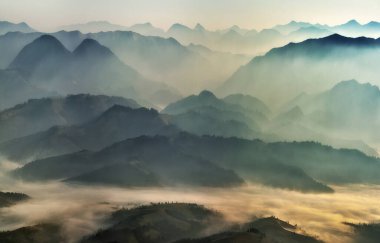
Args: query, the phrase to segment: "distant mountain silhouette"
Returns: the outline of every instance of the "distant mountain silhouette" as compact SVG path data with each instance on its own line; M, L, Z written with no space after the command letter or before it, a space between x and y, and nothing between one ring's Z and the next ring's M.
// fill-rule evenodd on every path
M289 34L289 39L290 39L294 42L305 41L303 40L310 39L321 38L329 36L335 33L327 29L322 28L315 26L311 26L309 27L302 27L299 29L294 31Z
M366 83L360 83L355 80L351 80L338 83L333 88L315 95L306 96L301 100L296 101L291 104L299 106L306 112L307 117L319 126L344 137L350 136L371 143L377 143L380 141L378 136L372 133L380 128L380 89L376 86Z
M243 107L248 110L256 112L261 113L267 116L271 114L271 112L268 106L260 100L255 97L247 95L239 94L233 94L223 98L225 102L242 106Z
M7 21L0 21L0 35L6 34L8 32L23 32L25 33L34 32L36 31L29 26L29 25L24 22L15 24Z
M162 36L164 35L164 31L163 30L152 25L151 23L147 22L148 23L135 24L129 27L128 30L138 33L142 35L149 36Z
M128 27L111 23L103 20L104 21L91 21L86 23L69 25L59 27L59 30L72 31L80 31L84 33L94 33L104 31L109 31L126 30L129 28Z
M292 21L287 24L281 25L277 25L272 28L284 34L289 34L292 32L297 31L303 28L305 28L312 27L313 25L309 23L305 22L302 22Z
M331 27L331 30L342 35L350 36L355 37L363 36L372 37L378 37L380 32L380 23L372 21L368 23L363 25L359 23L355 20L351 20L346 23L339 25Z
M291 43L280 48L273 49L263 56L255 57L251 62L237 70L235 74L224 83L220 88L218 93L222 94L237 93L251 94L263 100L270 106L278 106L302 92L314 93L323 91L335 84L336 80L346 80L354 78L368 80L375 80L379 73L375 60L379 59L377 53L380 49L380 40L362 37L358 38L349 38L336 34L320 39L312 39L299 43ZM331 66L336 67L331 71ZM273 96L273 92L276 92L276 96Z

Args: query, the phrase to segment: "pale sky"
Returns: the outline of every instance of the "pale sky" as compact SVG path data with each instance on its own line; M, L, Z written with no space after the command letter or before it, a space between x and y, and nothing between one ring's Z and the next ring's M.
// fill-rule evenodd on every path
M242 27L259 29L271 27L276 24L283 24L293 20L334 25L344 23L351 19L355 19L362 23L366 23L373 20L380 21L380 0L0 0L0 19L15 22L26 22L36 29L43 31L53 30L58 26L81 23L98 20L106 20L113 23L128 26L137 23L150 22L156 26L166 29L173 23L182 23L192 27L198 22L210 29L216 29L228 27L235 24Z

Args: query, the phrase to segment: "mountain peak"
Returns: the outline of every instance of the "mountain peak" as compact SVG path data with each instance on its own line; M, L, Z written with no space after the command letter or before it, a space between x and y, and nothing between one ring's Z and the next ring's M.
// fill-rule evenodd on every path
M225 36L232 37L240 36L240 34L234 29L229 29L231 30L227 30L229 31L225 33Z
M349 21L344 25L356 26L361 24L360 23L354 19L353 19Z
M18 68L26 70L24 71L29 71L41 61L47 57L51 57L52 56L57 57L61 57L69 55L69 52L58 39L53 36L49 35L42 35L36 39L22 49L11 64L10 63L9 68Z
M129 107L116 104L114 105L104 112L103 114L111 113L128 112L132 111L133 109Z
M334 91L341 90L345 90L349 89L356 92L357 91L362 88L369 89L367 90L372 90L380 94L380 90L377 86L367 83L363 84L358 82L359 81L352 79L354 80L348 80L340 82L334 86L332 90Z
M337 33L333 34L323 38L321 39L330 40L345 40L350 38L343 36L339 34L335 34Z
M0 35L7 34L5 33L12 32L22 32L26 33L37 32L32 28L26 23L24 22L17 23L14 23L7 21L0 21Z
M204 98L216 98L216 97L212 92L207 90L203 90L203 91L199 93L199 97Z
M101 24L110 25L112 24L108 21L104 20L99 20L97 21L92 21L85 23L88 24Z
M154 26L149 22L145 22L145 23L140 24L141 26L152 27Z
M177 23L173 24L170 28L169 31L172 30L191 30L190 28L184 25L179 23Z
M199 23L197 23L194 29L194 30L199 31L205 31L205 28Z
M289 22L288 25L291 26L298 26L299 22L293 20Z
M150 27L148 28L154 27L150 22L146 22L144 23L138 23L131 26L131 28L142 27Z
M149 119L156 117L160 116L159 115L158 111L157 111L153 109L149 109L144 107L138 108L133 108L117 104L115 104L99 116L98 121L101 120L113 120L118 119L118 118L132 115L136 116L140 116L149 117Z
M100 43L93 39L88 39L90 38L83 40L79 46L73 51L74 55L83 56L90 56L88 55L95 56L93 55L102 56L110 56L114 54L106 47L100 44Z
M368 23L367 22L366 26L371 27L379 27L380 25L380 23L375 21L372 21Z
M347 80L340 82L334 86L345 85L359 85L359 82L357 80L353 79L351 80Z
M55 37L51 35L44 34L34 40L31 44L35 44L34 45L38 44L42 44L46 45L51 46L63 47L62 43Z

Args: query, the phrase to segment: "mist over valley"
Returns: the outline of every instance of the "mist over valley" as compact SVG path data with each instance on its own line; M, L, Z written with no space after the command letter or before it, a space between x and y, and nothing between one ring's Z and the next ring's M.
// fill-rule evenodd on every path
M138 18L134 15L148 16L152 9L159 13L162 6L151 2L138 15L143 3L111 1L107 7L97 1L92 2L87 16L78 12L83 3L71 3L79 8L68 10L66 3L58 4L55 0L45 6L52 11L61 9L63 22L40 11L37 5L20 22L12 12L26 8L9 3L0 23L0 243L279 243L371 243L380 241L380 176L380 37L380 22L368 14L370 21L365 22L363 16L352 13L348 19L335 5L336 15L321 16L316 9L328 9L323 3L314 4L314 19L304 16L305 21L290 20L287 12L279 13L279 2L255 3L260 11L274 10L271 16L244 14L254 3L200 3L196 6L185 0L165 8L165 15ZM118 15L115 6L128 13L128 21L114 21ZM297 16L308 11L289 3L288 10ZM108 16L104 21L89 17L96 12ZM231 16L246 23L242 25L229 22ZM338 14L344 21L332 21ZM195 7L205 11L192 12ZM113 7L114 15L108 12Z

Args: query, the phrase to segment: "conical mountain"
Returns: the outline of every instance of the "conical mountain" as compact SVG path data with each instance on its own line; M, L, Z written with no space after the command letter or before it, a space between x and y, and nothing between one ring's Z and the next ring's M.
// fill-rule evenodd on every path
M36 71L40 68L52 68L57 65L62 64L69 59L70 53L63 45L59 40L54 37L50 35L42 35L29 44L24 47L19 53L9 66L10 69L17 69L28 74Z
M83 40L77 48L73 51L74 56L84 58L82 57L91 58L98 57L100 58L113 57L114 55L111 50L104 46L98 43L96 40L87 38L88 39Z

